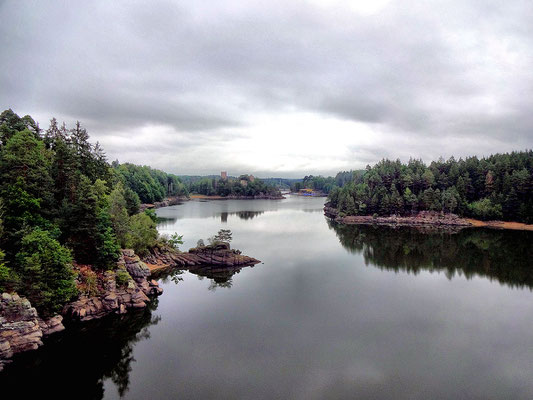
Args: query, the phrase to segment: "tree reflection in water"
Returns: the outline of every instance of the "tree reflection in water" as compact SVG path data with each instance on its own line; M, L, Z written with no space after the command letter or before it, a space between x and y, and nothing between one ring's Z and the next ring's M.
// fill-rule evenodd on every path
M52 335L39 350L20 354L15 359L13 364L8 366L0 376L0 386L3 394L17 394L17 398L29 398L35 396L54 398L103 399L104 393L104 381L110 378L115 385L121 398L128 392L132 364L135 360L132 354L135 344L150 337L149 327L160 322L160 316L152 315L157 306L157 298L150 305L143 310L132 312L119 317L115 315L98 320L81 323L71 323L64 332Z
M200 265L198 266L189 267L188 271L193 274L197 275L200 280L207 278L211 281L207 290L214 291L218 288L231 288L233 284L233 276L239 273L243 268L250 267L254 268L254 265L247 265L236 267L226 267L216 266ZM185 270L171 269L159 271L152 275L163 283L167 283L169 280L178 283L184 279L181 276Z
M250 220L256 217L257 216L264 214L264 211L239 211L237 212L221 212L220 215L221 221L222 223L226 223L228 219L228 216L231 216L236 215L239 219L246 220Z
M343 247L349 251L363 255L366 265L371 264L379 268L397 271L405 271L416 274L423 270L432 271L443 271L450 279L457 274L462 274L468 279L478 276L496 280L511 287L524 287L533 288L533 232L473 228L463 229L457 232L440 229L418 229L420 228L338 224L332 221L328 221L329 228L334 230Z

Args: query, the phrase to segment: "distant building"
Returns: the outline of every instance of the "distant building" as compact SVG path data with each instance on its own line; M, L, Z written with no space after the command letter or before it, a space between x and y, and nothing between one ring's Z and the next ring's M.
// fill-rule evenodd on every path
M227 173L226 171L222 171L221 174L221 179L223 180L227 180Z
M255 178L253 175L249 175L249 180L250 182L254 182Z
M247 186L248 182L246 179L241 179L240 182L241 185L245 187Z

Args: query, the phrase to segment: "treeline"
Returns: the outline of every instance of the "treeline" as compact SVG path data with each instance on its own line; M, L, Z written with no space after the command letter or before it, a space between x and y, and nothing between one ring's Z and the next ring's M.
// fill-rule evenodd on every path
M293 182L290 187L292 192L297 192L302 189L311 189L328 194L335 188L342 187L348 183L352 182L356 176L362 175L364 171L352 171L342 171L337 173L335 177L312 176L314 175L305 176L302 181Z
M167 173L160 170L154 169L148 166L140 166L128 163L120 164L116 160L112 164L114 171L123 183L125 187L135 193L139 198L141 203L151 203L161 201L167 197L174 196L188 196L188 190L186 186L177 175Z
M482 158L472 157L456 160L453 157L446 161L442 159L432 162L428 167L420 160L411 159L406 165L399 161L383 160L373 167L368 166L363 174L356 173L353 180L341 188L336 188L329 193L330 206L336 208L340 215L411 215L423 210L439 211L486 220L497 219L533 223L533 150L500 154Z
M214 195L225 197L232 196L241 196L252 197L257 196L278 197L282 194L276 186L267 184L260 179L251 177L248 175L241 175L240 177L223 179L219 178L203 178L190 182L187 188L189 193L195 193L209 196Z
M78 294L72 263L89 264L100 270L114 268L121 247L131 247L142 253L158 239L154 217L145 213L137 214L140 200L150 193L155 197L145 197L150 200L181 189L178 182L158 171L124 164L111 168L101 147L89 142L89 135L79 122L70 129L52 119L49 128L43 132L30 116L20 117L11 110L6 110L0 116L0 194L2 231L0 247L4 252L0 264L0 291L15 291L27 297L43 316L56 311Z

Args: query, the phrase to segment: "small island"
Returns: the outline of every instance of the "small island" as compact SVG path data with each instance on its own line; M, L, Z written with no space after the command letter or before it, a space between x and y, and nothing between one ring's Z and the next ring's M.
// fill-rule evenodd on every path
M227 171L222 171L220 176L200 177L182 177L187 186L191 199L208 199L212 200L235 199L271 199L276 200L283 199L280 189L276 186L270 183L266 183L262 180L251 175L245 174L235 177L228 176Z

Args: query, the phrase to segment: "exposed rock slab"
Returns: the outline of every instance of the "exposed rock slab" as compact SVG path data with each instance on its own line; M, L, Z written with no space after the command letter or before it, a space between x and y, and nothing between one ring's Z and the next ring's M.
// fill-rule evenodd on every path
M36 309L32 307L29 301L25 298L20 297L16 294L2 293L0 300L0 372L8 362L9 363L14 354L22 352L36 349L43 344L41 339L44 336L64 329L61 316L55 316L48 320L42 320L38 315Z
M106 271L100 283L100 294L92 296L82 295L77 301L67 304L63 310L63 315L77 320L84 321L100 318L109 314L124 314L129 309L141 308L145 307L150 300L148 296L155 295L160 295L163 291L155 281L147 279L150 274L150 270L131 249L124 249L117 263L117 269L114 271ZM127 271L129 275L128 281L123 284L117 283L117 273L121 270Z
M407 226L424 226L459 227L459 228L472 226L472 223L466 219L462 218L455 214L449 213L442 213L430 211L423 211L411 216L405 216L393 215L385 217L383 216L339 216L337 210L331 207L326 203L324 210L326 216L333 219L337 222L347 224L373 224L384 225Z
M175 205L180 204L181 202L189 200L189 198L188 197L180 196L173 196L175 197L171 197L167 198L160 202L155 202L152 204L145 203L140 205L140 210L141 212L147 209L154 209Z
M143 261L149 265L152 271L156 269L172 267L182 269L188 269L195 266L204 265L227 267L237 267L241 266L254 265L261 261L248 256L242 255L239 250L231 249L229 243L220 243L215 245L198 247L190 249L188 253L183 253L167 246L163 247L156 247L150 250L149 254L143 257Z

